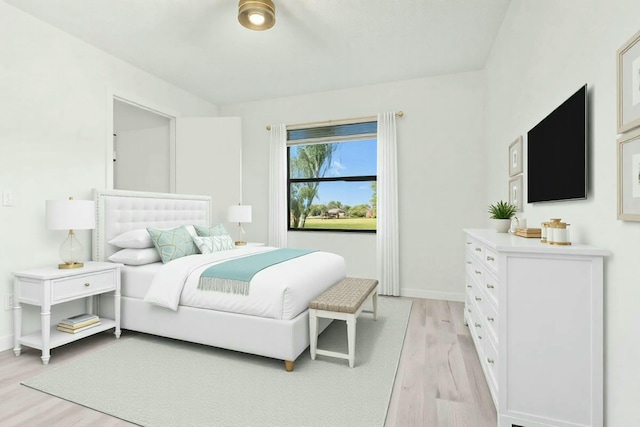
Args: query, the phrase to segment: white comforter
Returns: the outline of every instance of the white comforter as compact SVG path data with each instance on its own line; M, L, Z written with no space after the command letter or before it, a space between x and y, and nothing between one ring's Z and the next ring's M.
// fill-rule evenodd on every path
M278 319L292 319L309 307L307 303L346 276L346 265L343 257L332 253L317 251L269 267L257 273L251 280L249 295L234 294L211 291L202 291L197 289L200 274L211 265L227 260L277 249L272 247L248 247L202 255L194 255L177 259L162 266L154 278L144 300L150 303L177 311L179 305L225 311Z

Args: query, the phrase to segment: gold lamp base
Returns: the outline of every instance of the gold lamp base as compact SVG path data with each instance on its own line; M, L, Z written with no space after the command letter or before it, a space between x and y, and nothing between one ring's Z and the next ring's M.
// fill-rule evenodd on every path
M85 265L81 262L74 262L72 263L67 263L59 264L58 267L60 269L68 269L81 268Z
M235 244L235 246L243 246L247 244L247 242L243 241L236 241Z

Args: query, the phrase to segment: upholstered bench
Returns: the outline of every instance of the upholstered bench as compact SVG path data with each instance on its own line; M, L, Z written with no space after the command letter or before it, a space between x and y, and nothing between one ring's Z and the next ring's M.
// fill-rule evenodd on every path
M374 320L377 320L377 304L378 280L346 277L317 298L310 302L309 307L310 335L310 351L312 360L316 359L316 354L346 359L352 369L355 363L356 320L362 311L366 300L371 298L373 307L372 311ZM346 320L347 326L348 348L348 354L319 349L317 347L318 318L327 318L341 320Z

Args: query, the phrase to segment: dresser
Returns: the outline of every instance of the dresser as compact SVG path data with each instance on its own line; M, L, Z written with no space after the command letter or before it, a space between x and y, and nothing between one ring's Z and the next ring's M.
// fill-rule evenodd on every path
M499 427L550 427L603 426L603 261L609 251L583 245L555 246L541 243L539 239L527 239L491 230L465 229L465 323L469 327L497 412Z

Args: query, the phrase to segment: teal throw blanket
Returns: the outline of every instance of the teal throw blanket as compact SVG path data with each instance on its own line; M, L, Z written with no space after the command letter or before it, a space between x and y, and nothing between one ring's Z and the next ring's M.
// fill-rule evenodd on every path
M249 283L255 274L264 269L273 265L295 258L314 252L314 250L300 249L278 249L227 261L214 265L206 269L201 275L198 286L198 290L209 291L214 291L238 294L248 295L249 291Z

